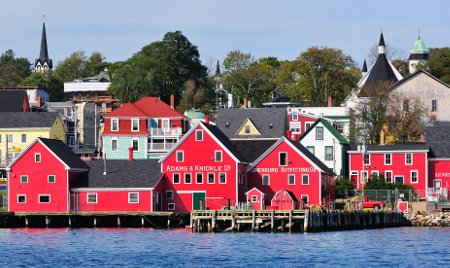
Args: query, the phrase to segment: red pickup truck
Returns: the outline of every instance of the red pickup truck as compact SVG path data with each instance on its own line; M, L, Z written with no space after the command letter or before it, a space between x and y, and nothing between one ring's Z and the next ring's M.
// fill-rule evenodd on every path
M366 196L362 201L363 201L363 208L372 208L376 210L380 209L381 208L385 205L383 201L371 201L370 202L369 197Z

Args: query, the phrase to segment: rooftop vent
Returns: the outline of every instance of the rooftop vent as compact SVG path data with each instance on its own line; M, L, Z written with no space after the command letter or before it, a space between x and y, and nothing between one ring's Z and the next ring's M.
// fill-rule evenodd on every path
M230 124L230 122L226 122L225 125L226 128L229 128Z
M269 125L269 129L273 129L274 125L275 124L271 123Z

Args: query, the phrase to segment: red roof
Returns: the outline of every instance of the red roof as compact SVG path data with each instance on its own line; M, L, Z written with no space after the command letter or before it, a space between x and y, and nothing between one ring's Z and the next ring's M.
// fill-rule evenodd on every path
M128 103L110 113L105 116L108 117L140 117L163 118L171 117L182 118L188 118L171 107L163 101L156 97L145 97L134 103Z

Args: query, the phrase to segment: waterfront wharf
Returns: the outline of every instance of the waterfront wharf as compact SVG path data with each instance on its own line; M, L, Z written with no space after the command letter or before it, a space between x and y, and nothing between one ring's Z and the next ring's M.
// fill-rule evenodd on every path
M191 212L190 225L192 232L221 232L232 231L277 232L313 232L364 229L405 226L410 225L409 221L400 212L380 211L321 211L299 210L232 210L228 211L206 210L196 210Z

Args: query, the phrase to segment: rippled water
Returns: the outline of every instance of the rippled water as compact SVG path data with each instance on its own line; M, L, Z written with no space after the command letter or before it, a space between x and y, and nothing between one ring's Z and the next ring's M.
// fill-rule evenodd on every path
M388 229L302 234L273 233L210 233L196 234L183 230L123 229L0 229L0 244L2 260L2 266L23 267L33 266L56 267L100 266L105 267L112 266L141 267L155 266L162 267L179 266L200 267L205 266L224 267L256 265L264 267L333 266L377 267L381 266L436 267L450 267L450 228L392 228Z

